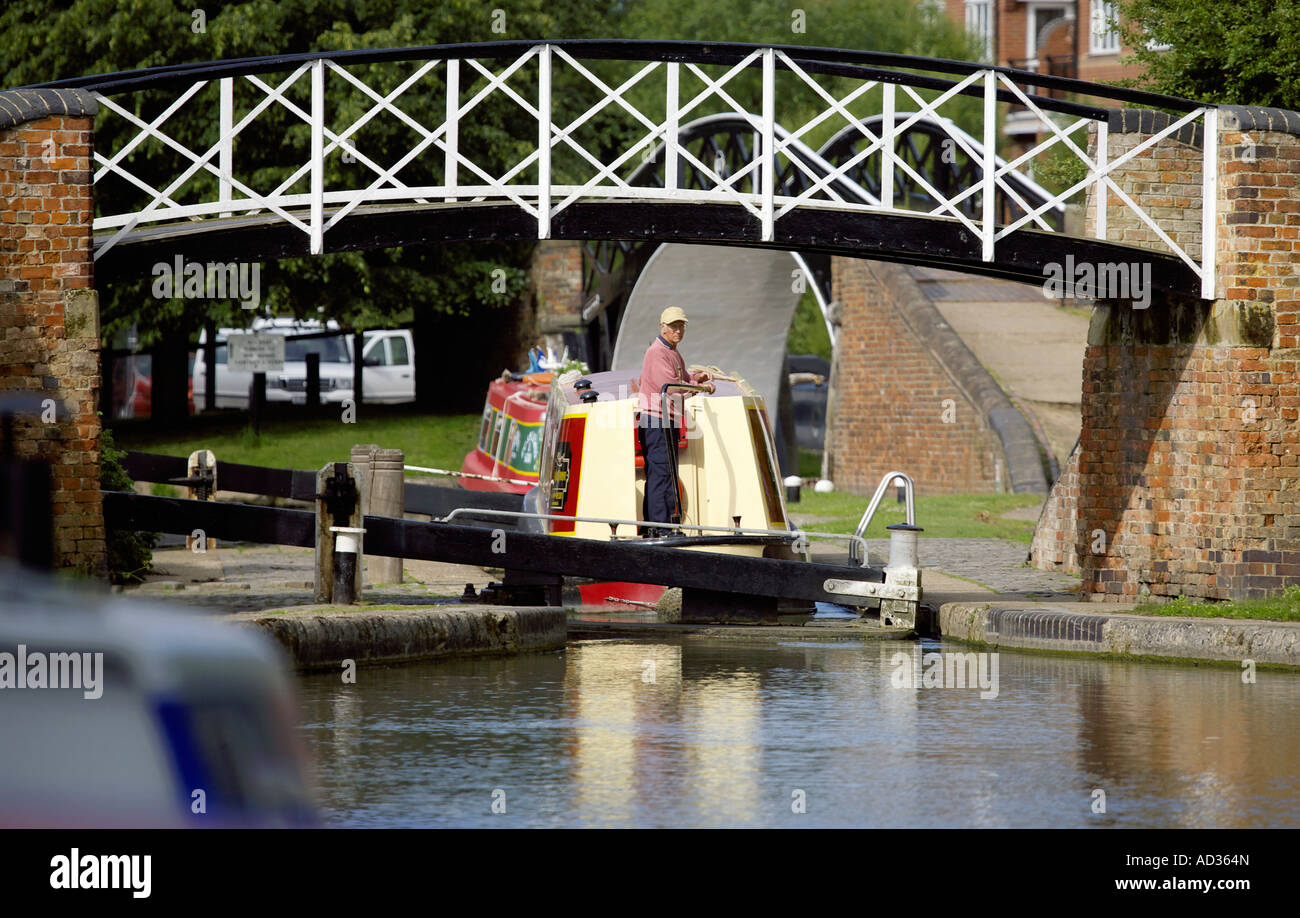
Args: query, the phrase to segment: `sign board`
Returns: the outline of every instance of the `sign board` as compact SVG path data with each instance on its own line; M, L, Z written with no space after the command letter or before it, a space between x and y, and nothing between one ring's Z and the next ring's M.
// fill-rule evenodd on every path
M247 372L275 372L283 370L285 357L285 339L284 335L248 333L230 335L227 339L228 360L227 366L230 371Z

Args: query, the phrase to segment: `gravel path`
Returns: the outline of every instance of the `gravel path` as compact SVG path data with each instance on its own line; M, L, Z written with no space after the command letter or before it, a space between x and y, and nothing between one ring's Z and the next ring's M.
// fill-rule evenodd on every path
M1000 593L1069 593L1078 588L1081 579L1069 575L1025 567L1028 545L1008 540L980 538L920 538L918 548L918 561L922 568L933 568L948 574L976 581ZM889 540L866 540L873 562L887 558Z
M268 610L314 603L314 553L312 549L280 546L244 545L200 553L188 552L182 549L154 551L155 570L145 584L125 590L219 614ZM363 601L373 604L429 605L458 600L466 582L480 589L492 579L482 569L449 564L408 560L405 565L404 584L363 587Z

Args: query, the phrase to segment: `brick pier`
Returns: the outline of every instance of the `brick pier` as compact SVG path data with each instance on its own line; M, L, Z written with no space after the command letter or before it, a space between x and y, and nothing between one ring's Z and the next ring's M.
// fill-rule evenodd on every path
M99 489L100 420L97 414L100 374L98 303L94 289L91 245L92 195L91 187L94 101L79 91L27 90L0 92L0 367L0 389L21 391L37 398L43 410L14 419L14 454L21 459L42 459L51 465L53 516L54 565L101 576L106 568L105 537Z
M1259 597L1300 581L1300 439L1295 428L1300 401L1300 185L1300 114L1267 109L1222 107L1219 116L1216 302L1155 297L1147 311L1122 303L1102 303L1095 309L1083 370L1083 430L1079 448L1053 492L1033 546L1036 567L1077 567L1093 600L1185 595L1219 599ZM1117 179L1144 207L1185 209L1184 227L1173 237L1199 258L1202 137L1188 131L1159 158L1137 160ZM1112 117L1112 159L1168 123L1159 114L1126 112ZM1133 218L1112 214L1107 233L1112 241L1145 241L1149 231Z

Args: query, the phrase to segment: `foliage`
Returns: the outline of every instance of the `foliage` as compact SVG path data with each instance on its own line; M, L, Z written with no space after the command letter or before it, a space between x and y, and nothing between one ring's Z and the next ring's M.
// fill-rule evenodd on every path
M792 354L813 354L829 361L831 357L831 343L822 314L814 293L809 287L803 294L796 309L787 338L787 353Z
M1132 58L1144 67L1144 76L1127 82L1155 91L1214 103L1270 106L1295 110L1300 107L1300 0L1235 0L1229 4L1220 0L1122 0L1121 11L1125 22L1121 29L1126 46L1133 48ZM1147 43L1171 45L1167 51L1153 51Z
M591 372L589 366L584 362L575 358L570 358L554 370L553 372L556 377L562 376L566 373L573 371L585 375Z
M152 550L159 540L159 534L154 532L122 531L108 530L107 535L107 563L111 582L118 584L143 581L145 575L152 567ZM100 440L100 484L102 489L118 491L132 491L135 485L121 463L126 451L116 448L112 431L106 428L102 432Z
M1034 158L1033 179L1054 194L1059 194L1072 187L1087 177L1087 167L1081 159L1061 142ZM1086 187L1076 192L1070 202L1082 203L1087 192Z

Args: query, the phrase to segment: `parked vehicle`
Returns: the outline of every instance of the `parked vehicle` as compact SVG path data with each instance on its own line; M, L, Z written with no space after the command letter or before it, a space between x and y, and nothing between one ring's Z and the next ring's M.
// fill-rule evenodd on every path
M277 318L256 320L249 330L226 328L218 330L216 351L216 408L248 408L253 373L229 369L226 338L246 331L284 335L291 338L285 342L285 363L281 371L267 373L267 403L306 404L307 354L319 354L321 401L327 404L339 404L353 397L353 363L352 336L341 331L337 323ZM413 338L409 329L369 330L364 335L363 365L364 401L372 404L409 402L415 399ZM206 335L204 331L194 361L192 383L196 404L204 406L206 391ZM318 334L322 332L338 332L317 337L293 339L293 336Z
M121 419L150 417L152 412L152 355L147 353L116 357L112 361L112 417ZM190 415L194 413L193 382L192 370L194 359L191 355L190 362L191 374L187 382L187 402Z

